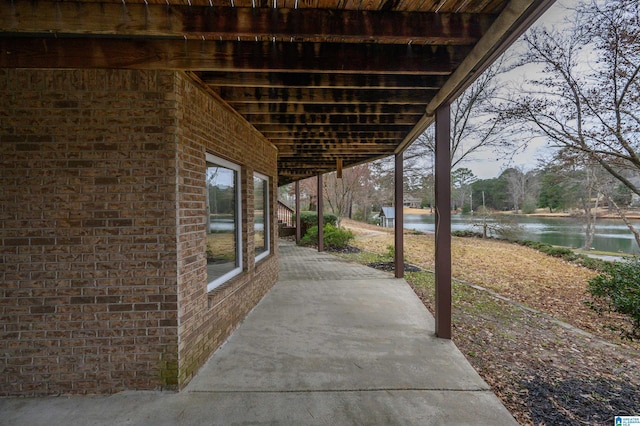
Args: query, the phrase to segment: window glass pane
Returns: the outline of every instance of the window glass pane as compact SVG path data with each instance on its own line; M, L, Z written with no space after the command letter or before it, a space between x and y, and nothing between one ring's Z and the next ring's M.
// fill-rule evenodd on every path
M268 252L269 247L268 234L268 230L269 226L268 221L268 181L259 176L254 176L254 234L255 252L256 256Z
M206 181L207 185L207 228L206 249L208 282L214 281L240 266L239 261L240 257L238 247L239 213L237 196L238 172L229 168L212 163L207 163Z

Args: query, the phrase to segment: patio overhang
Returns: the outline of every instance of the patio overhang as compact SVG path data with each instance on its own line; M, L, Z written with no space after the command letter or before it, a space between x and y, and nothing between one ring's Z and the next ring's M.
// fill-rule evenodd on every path
M554 0L449 0L405 1L377 0L366 2L275 0L128 0L67 2L41 0L26 2L1 2L0 7L0 68L68 68L167 69L187 71L252 124L279 149L279 185L336 170L338 164L347 167L402 152L431 124L437 107L450 102L551 4Z
M318 176L325 173L393 155L401 170L402 152L438 118L436 125L438 207L436 335L451 338L451 299L449 181L448 134L449 104L552 4L554 0L323 0L145 0L73 1L39 0L0 2L0 68L13 68L183 70L247 121L278 149L278 185ZM396 246L402 247L402 226L396 228ZM395 196L401 201L402 185L398 184ZM402 262L402 249L397 251L396 265Z

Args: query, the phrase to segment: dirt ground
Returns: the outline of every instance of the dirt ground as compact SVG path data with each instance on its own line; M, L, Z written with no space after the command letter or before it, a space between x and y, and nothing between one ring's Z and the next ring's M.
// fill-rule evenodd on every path
M498 241L466 238L452 238L452 266L455 279L453 302L454 341L521 424L563 425L568 424L612 424L615 415L640 415L640 344L622 340L619 333L610 327L625 325L624 318L614 315L600 316L584 305L590 298L586 291L587 281L597 273L587 269L546 255L529 248ZM388 253L393 243L393 231L344 219L342 225L352 230L357 237L353 245L363 250L381 254ZM405 261L428 270L433 270L434 246L433 235L405 232ZM407 274L407 279L426 306L433 312L433 285L428 274Z

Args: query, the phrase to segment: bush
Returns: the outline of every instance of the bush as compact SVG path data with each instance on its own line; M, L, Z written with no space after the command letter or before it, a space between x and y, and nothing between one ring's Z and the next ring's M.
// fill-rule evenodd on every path
M579 258L571 249L564 247L558 247L545 243L534 241L526 240L524 241L516 241L518 244L532 248L546 254L550 256L561 258L568 261L573 261Z
M542 247L540 251L550 256L561 258L569 261L574 259L575 255L573 251L569 248L561 247L550 246L548 247Z
M581 254L576 256L576 258L574 262L582 266L595 271L604 271L605 269L611 262L596 258L590 257L586 255Z
M323 238L325 248L330 249L344 249L354 237L353 233L349 230L338 228L330 224L325 224L323 228L324 233ZM301 239L300 244L306 246L318 244L318 229L317 225L309 228L306 234Z
M629 317L631 328L627 330L619 329L623 337L631 340L640 338L640 261L636 258L623 262L616 262L606 265L604 273L588 281L588 290L594 298L594 302L586 302L590 307L599 312L609 312L614 311Z
M312 211L304 211L300 213L301 229L301 235L306 235L306 234L310 228L316 226L317 228L318 218L317 213ZM337 216L333 214L325 213L323 216L324 224L330 224L336 227L337 223ZM295 224L296 218L295 213L292 218Z
M310 227L316 225L317 225L318 217L316 212L308 211L300 212L300 219L302 224L306 224ZM337 221L337 216L326 212L323 216L324 224L330 224L336 227ZM293 218L295 222L296 217L294 213Z
M482 233L468 230L456 230L451 232L451 235L456 237L471 238L482 238Z

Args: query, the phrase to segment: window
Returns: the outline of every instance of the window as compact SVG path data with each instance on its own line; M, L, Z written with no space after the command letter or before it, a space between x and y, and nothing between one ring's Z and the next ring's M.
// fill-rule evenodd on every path
M270 228L269 219L269 178L256 172L253 179L254 187L254 237L256 262L269 254L269 243Z
M206 218L207 227L206 244L208 291L212 290L232 277L237 275L242 271L241 216L240 166L207 154L206 185L206 203L207 207Z

